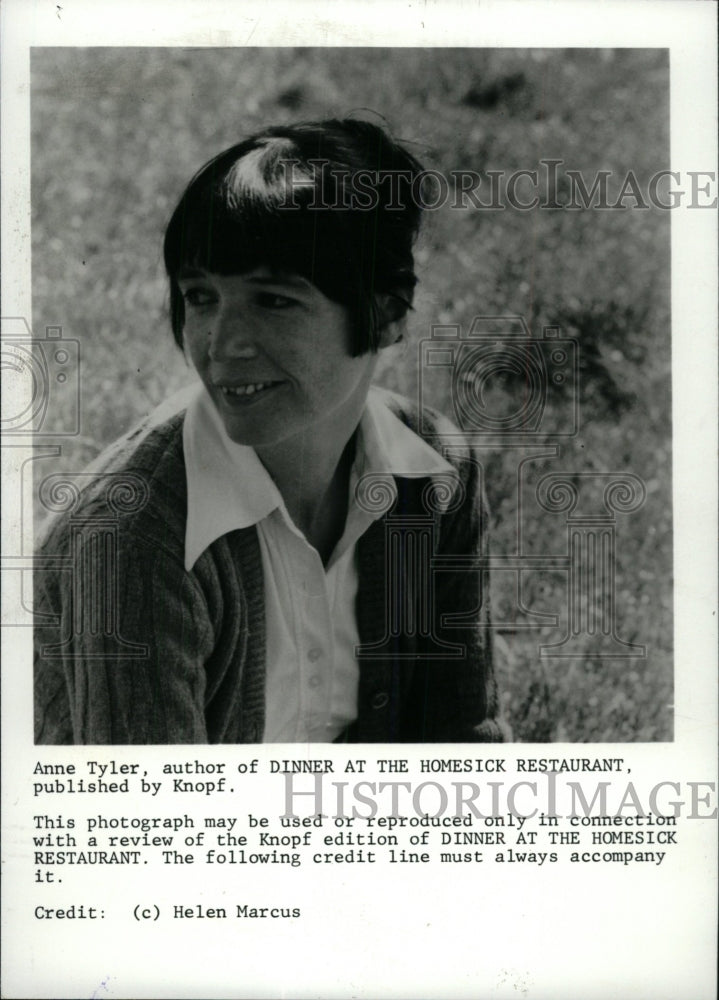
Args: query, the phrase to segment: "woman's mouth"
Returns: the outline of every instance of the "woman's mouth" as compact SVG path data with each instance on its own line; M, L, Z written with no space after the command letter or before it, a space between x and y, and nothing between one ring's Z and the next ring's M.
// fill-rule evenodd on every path
M220 390L223 400L231 405L241 403L245 403L256 400L283 383L276 381L257 381L259 382L228 385L219 384L215 387Z

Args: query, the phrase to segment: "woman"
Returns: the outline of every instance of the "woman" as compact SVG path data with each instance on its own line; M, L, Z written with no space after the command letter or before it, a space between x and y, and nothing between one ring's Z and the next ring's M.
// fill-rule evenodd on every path
M269 129L214 157L190 182L167 227L164 246L174 336L199 373L200 385L163 407L100 457L40 548L36 604L46 623L36 629L36 741L40 743L390 742L501 740L487 616L486 574L481 566L487 528L477 461L455 444L443 454L442 435L456 430L436 413L418 414L409 401L371 387L379 352L400 339L416 281L411 250L420 222L421 164L374 123L333 120Z

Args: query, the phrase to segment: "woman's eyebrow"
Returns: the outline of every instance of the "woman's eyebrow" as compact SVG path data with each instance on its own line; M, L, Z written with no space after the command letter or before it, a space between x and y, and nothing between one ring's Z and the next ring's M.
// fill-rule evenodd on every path
M250 275L245 279L250 283L260 285L280 285L287 286L307 291L311 289L311 285L308 280L299 275L277 273L268 275Z
M207 277L207 273L200 269L189 267L183 267L178 272L176 277L178 281L185 280L189 280Z

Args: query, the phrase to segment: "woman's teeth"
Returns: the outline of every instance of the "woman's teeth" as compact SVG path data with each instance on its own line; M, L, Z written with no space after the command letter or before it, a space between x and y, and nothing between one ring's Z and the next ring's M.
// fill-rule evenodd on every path
M256 383L233 387L229 386L220 386L221 391L226 395L246 396L251 395L264 389L270 386L273 383L264 383Z

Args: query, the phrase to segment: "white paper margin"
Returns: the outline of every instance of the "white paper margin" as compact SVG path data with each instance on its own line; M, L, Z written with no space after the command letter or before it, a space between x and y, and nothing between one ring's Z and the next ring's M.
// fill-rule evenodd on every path
M695 823L670 868L625 873L607 869L484 871L462 885L442 871L403 870L368 895L362 869L337 869L333 883L318 875L316 892L300 900L311 911L294 934L281 926L172 924L138 925L128 918L109 927L78 922L49 930L27 911L28 776L38 756L31 734L30 629L4 628L3 649L4 997L402 996L569 998L709 998L714 995L715 832L709 823ZM690 170L716 170L716 6L684 0L615 2L361 3L74 2L6 2L2 6L2 315L30 317L29 116L29 46L34 45L299 45L668 47L671 51L671 167L685 176ZM631 758L633 771L654 780L716 781L716 460L717 212L682 209L672 211L672 290L675 547L675 739L673 744L599 746L594 753ZM68 748L41 755L46 759L82 761L95 758L155 762L178 757L159 747L107 753ZM501 749L502 756L592 756L593 747L555 744L548 747L512 746ZM231 752L198 748L184 759L268 759L272 753L264 748ZM6 496L3 511L5 538L15 538L21 526L15 497ZM417 759L423 751L389 747L385 755ZM432 756L475 756L452 748L432 747ZM311 755L343 760L348 753L332 748ZM91 872L83 883L91 893L100 878Z

